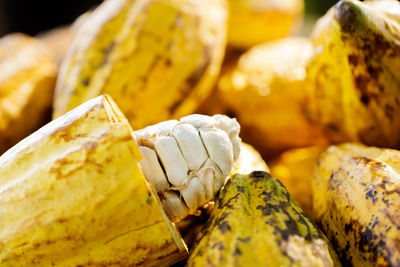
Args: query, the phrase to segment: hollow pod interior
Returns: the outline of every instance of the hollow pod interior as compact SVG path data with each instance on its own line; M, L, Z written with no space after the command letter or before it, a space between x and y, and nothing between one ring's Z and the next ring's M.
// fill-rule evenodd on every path
M0 265L5 266L29 265L44 266L54 265L63 266L94 265L121 266L140 265L152 266L157 265L170 265L187 256L187 249L179 234L166 215L152 185L147 182L139 166L141 155L133 137L133 132L128 122L110 97L103 95L88 101L70 112L46 125L22 141L0 157Z

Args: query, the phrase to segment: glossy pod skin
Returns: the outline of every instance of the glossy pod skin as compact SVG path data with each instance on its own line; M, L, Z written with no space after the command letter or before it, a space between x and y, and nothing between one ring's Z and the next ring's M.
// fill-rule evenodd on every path
M293 149L284 152L276 159L270 163L271 169L271 174L282 182L288 191L296 200L305 211L314 219L312 206L313 201L312 192L312 179L314 168L316 167L320 154L327 148L319 147L307 147L305 148Z
M257 171L248 175L236 174L230 179L222 190L216 203L212 216L203 229L198 240L190 254L187 266L340 266L338 259L325 237L304 211L299 206L279 181L273 178L266 172Z
M15 146L0 157L0 266L149 266L170 265L184 258L187 253L186 247L174 227L165 214L153 187L146 180L139 166L141 155L136 144L129 123L109 96L100 96L83 104L72 111L46 125Z
M305 84L306 74L306 67L313 52L311 43L309 39L300 37L293 37L255 46L239 57L238 61L225 67L224 71L219 80L216 90L204 103L199 111L206 114L224 113L237 118L242 127L242 139L256 148L264 158L270 158L288 149L317 145L325 145L327 141L320 126L310 120L307 108L309 100Z
M201 1L183 0L109 0L104 2L89 15L80 28L72 45L63 61L57 83L53 116L55 118L91 98L104 93L109 94L116 102L135 129L170 119L175 119L194 112L198 105L209 93L219 73L226 43L226 0L207 0Z
M322 155L314 172L313 183L314 213L320 226L334 245L343 263L355 266L398 266L400 262L400 252L398 248L400 232L399 221L400 200L399 196L400 188L399 170L400 172L400 151L373 147L367 147L363 145L349 143L338 146L332 146Z
M400 76L398 71L400 64L400 26L398 18L400 13L400 3L392 0L389 6L382 4L389 1L365 1L341 0L328 13L317 22L312 34L312 38L314 49L314 55L307 67L307 88L310 94L309 109L311 118L322 125L331 141L338 143L345 142L360 142L370 145L395 148L400 148L400 117L396 115L400 112Z
M300 27L304 9L304 0L228 0L229 12L228 35L228 45L237 48L246 49L258 44L283 38L296 32Z
M205 223L209 218L214 208L215 201L210 203L201 209L197 211L196 216L189 216L184 219L176 224L184 239L189 249L191 249L193 245L195 239L199 234L202 228ZM239 173L242 174L248 173L254 170L265 171L269 172L269 168L266 163L262 158L260 154L251 146L247 144L242 142L240 145L240 155L236 165L233 170L231 176Z
M270 170L267 164L263 159L259 152L250 145L246 143L242 142L241 144L240 151L240 155L238 160L237 165L233 172L233 174L237 173L244 174L249 173L255 170L269 172Z
M32 37L18 33L14 33L0 38L0 154L1 154L47 122L50 118L53 93L57 74L57 68L56 59L46 45Z

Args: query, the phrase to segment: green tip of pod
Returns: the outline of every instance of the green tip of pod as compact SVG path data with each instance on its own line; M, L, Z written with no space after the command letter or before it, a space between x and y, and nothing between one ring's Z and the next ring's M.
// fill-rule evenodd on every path
M358 31L365 27L369 19L365 9L367 8L365 5L357 1L349 0L342 0L337 3L335 7L335 17L342 29L342 31L350 33Z
M188 265L193 267L198 266L340 266L337 256L324 236L310 218L299 206L279 181L266 172L262 171L256 171L247 175L237 174L232 177L221 191L215 206L213 215L205 226L189 256Z

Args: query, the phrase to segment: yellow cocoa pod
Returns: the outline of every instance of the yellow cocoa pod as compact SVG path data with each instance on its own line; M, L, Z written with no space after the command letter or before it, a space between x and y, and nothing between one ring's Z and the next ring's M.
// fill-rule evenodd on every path
M263 159L259 152L250 145L243 142L241 144L240 154L237 165L234 171L234 173L239 173L244 174L252 172L254 170L262 171L266 171L269 172L269 168L266 163Z
M55 59L47 47L40 42L31 37L21 34L12 34L4 36L0 40L0 154L37 129L45 123L49 118L55 81L57 73L57 68Z
M368 0L364 2L370 7L379 12L381 12L385 14L385 15L399 23L400 21L400 6L396 0Z
M235 174L227 183L220 193L212 216L203 229L200 237L190 255L188 261L188 266L340 266L337 256L322 233L286 190L282 184L265 172L254 172L249 175Z
M257 44L282 38L296 31L300 27L303 14L304 4L303 0L228 0L229 12L228 41L229 45L240 48L248 48Z
M100 94L106 93L112 96L135 128L141 128L146 125L192 113L203 99L208 95L219 72L226 40L226 0L205 0L201 1L181 0L108 0L95 9L82 25L71 48L63 62L57 82L53 118L57 117L87 100Z
M307 38L294 37L256 46L241 56L235 67L228 66L229 70L220 78L216 92L203 104L201 112L209 114L220 113L225 113L237 118L239 122L243 127L242 134L244 141L250 143L265 157L281 152L287 149L315 145L322 145L326 143L320 128L310 122L306 108L308 99L305 88L305 68L312 53L312 45Z
M128 122L111 99L106 96L101 96L87 102L65 115L51 122L19 143L0 157L0 266L135 266L140 265L151 266L170 265L184 258L187 252L185 245L164 212L153 187L146 180L139 166L141 155L133 137L133 133Z
M315 170L313 180L314 212L323 230L334 245L341 259L349 265L356 266L400 266L399 238L400 234L400 200L399 196L400 188L400 152L396 150L378 148L349 143L338 146L332 146L322 155Z
M312 210L312 187L311 189L312 181L313 171L318 161L319 155L323 152L323 148L319 147L308 147L306 148L294 149L287 151L282 154L275 160L271 164L271 174L282 182L289 192L298 202L303 209L313 218Z
M400 75L398 71L400 67L400 26L397 19L392 19L400 16L400 2L392 1L390 6L394 6L398 8L385 8L382 4L371 4L376 2L364 2L349 0L344 0L338 2L316 25L313 31L312 37L315 53L307 68L307 87L311 95L310 110L312 119L320 123L324 126L332 141L337 142L351 141L384 147L400 147L400 119L397 115L400 111Z
M214 208L214 203L208 203L208 205L199 210L197 216L188 216L182 221L176 224L190 250L193 245L195 238L200 232L204 224L209 218ZM247 144L242 142L240 146L240 155L238 160L237 165L234 169L231 175L238 173L242 174L251 172L253 170L266 171L270 171L266 163L262 158L260 154L251 146Z

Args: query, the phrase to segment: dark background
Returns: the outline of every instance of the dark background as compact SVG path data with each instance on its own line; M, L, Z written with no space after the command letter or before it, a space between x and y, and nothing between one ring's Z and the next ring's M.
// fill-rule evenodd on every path
M94 6L102 2L102 0L55 0L51 1L35 0L0 0L0 35L13 32L23 32L31 35L35 35L40 32L54 28L54 27L68 24L72 22L80 15Z
M23 32L31 35L35 35L40 32L51 29L57 26L65 25L70 23L81 14L103 1L101 0L55 0L51 1L35 0L0 0L0 36L13 32ZM306 12L307 16L314 18L321 16L331 6L338 1L336 0L306 0Z

